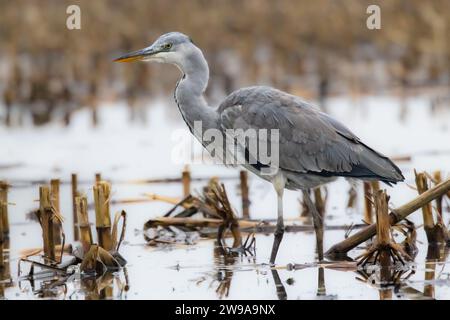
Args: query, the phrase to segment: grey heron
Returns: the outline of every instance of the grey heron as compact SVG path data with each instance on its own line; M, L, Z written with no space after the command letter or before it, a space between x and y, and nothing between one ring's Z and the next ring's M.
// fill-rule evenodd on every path
M309 103L296 96L265 86L255 86L240 89L228 95L218 107L209 107L204 97L209 78L209 66L202 52L187 35L177 32L171 32L161 36L151 45L143 49L123 55L114 61L125 62L141 60L173 64L181 70L182 76L177 84L174 96L180 112L189 129L197 138L202 139L194 129L195 121L201 121L203 128L220 130L225 136L227 129L277 129L279 134L278 154L278 165L274 174L262 174L265 165L258 160L249 162L250 157L246 155L247 162L242 164L245 168L272 183L277 194L277 221L270 261L274 265L284 231L283 214L283 193L285 188L302 191L304 200L312 216L316 237L318 258L323 261L323 236L322 219L310 197L309 190L334 180L338 177L353 178L363 180L377 180L390 184L404 180L401 170L388 158L365 144L345 126Z

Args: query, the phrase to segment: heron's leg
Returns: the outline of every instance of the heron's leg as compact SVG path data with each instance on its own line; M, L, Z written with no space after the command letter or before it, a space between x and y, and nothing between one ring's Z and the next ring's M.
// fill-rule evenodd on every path
M318 211L315 205L312 201L308 192L304 190L303 191L303 199L308 207L312 215L314 228L315 229L317 248L319 261L323 261L323 220Z
M273 182L274 187L277 193L277 213L278 213L273 245L270 260L270 264L274 264L280 244L282 240L284 232L283 211L283 195L285 184L285 179L282 173L280 171L274 179Z

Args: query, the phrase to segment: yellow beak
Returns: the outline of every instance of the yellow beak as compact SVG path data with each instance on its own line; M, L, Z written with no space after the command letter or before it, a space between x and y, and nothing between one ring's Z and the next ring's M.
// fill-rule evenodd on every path
M132 52L124 55L112 61L117 62L130 62L143 60L146 57L153 54L154 53L152 49L147 48L145 49L144 49Z
M138 56L126 57L120 57L112 61L117 62L130 62L142 60L145 57L142 55Z

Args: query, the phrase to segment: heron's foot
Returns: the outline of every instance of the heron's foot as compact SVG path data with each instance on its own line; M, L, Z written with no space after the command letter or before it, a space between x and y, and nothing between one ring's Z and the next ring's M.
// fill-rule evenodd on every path
M412 259L405 251L402 246L392 241L386 244L381 244L377 241L375 241L366 252L356 258L358 261L357 265L363 267L368 263L370 263L374 265L378 263L383 264L383 263L380 259L382 255L388 255L391 262L395 264L399 262L403 265L405 265L405 261L411 261Z

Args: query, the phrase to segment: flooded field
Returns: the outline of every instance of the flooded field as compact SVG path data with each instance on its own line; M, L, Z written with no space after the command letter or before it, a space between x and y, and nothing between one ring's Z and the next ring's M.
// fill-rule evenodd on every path
M123 115L121 106L103 108L110 117L100 129L84 128L83 113L67 131L57 126L40 129L1 131L2 142L0 178L9 181L11 187L8 195L10 234L6 245L9 255L0 285L0 297L7 299L34 299L45 298L68 299L384 299L450 299L450 274L447 247L428 248L420 209L409 217L417 228L418 253L414 260L392 271L388 286L380 282L380 271L375 267L366 268L365 273L351 261L330 261L317 265L314 234L310 219L301 216L300 192L287 191L285 197L285 219L288 226L305 226L301 232L286 232L274 268L268 264L273 238L272 233L258 232L255 237L255 251L244 255L223 252L215 240L192 236L192 244L185 243L148 245L142 228L147 220L164 215L173 205L159 201L113 204L117 200L141 198L148 193L182 199L184 190L180 182L143 183L145 179L180 178L183 164L173 164L170 158L174 142L170 133L184 125L167 117L168 106L155 105L149 114L150 122L147 127L133 127L117 122ZM94 173L101 172L103 179L111 182L111 214L125 209L127 216L126 235L119 252L128 262L123 269L97 277L81 276L77 265L65 279L35 267L33 280L28 276L30 264L22 263L19 276L19 260L26 250L42 247L42 232L39 223L30 219L31 212L39 207L39 186L53 178L61 178L60 205L67 242L73 244L73 227L70 173L78 173L80 191L87 195L89 204L93 204ZM352 112L347 101L336 99L330 112L338 117L347 117L346 122L353 131L369 144L391 156L409 156L408 160L397 161L406 178L406 183L387 188L393 209L417 197L414 187L414 168L431 172L441 169L444 179L450 170L450 158L445 141L450 141L448 115L434 118L420 100L404 123L384 121L385 129L382 134L376 130L386 108L394 106L396 101L367 99L365 111L371 120L365 123L358 122L361 116ZM363 184L356 184L357 196L354 208L347 208L350 184L342 179L328 185L325 215L325 250L344 239L351 224L356 225L352 233L361 227L364 209ZM238 216L242 216L238 169L200 165L191 165L192 190L199 193L212 176L218 176L225 185L230 201ZM276 197L271 185L249 174L250 219L273 222L276 216ZM449 199L443 199L443 220L449 226ZM426 138L412 129L425 117ZM362 254L366 248L366 243L349 252L350 260ZM94 210L90 207L89 214L91 224L95 219ZM381 101L383 106L374 108Z

